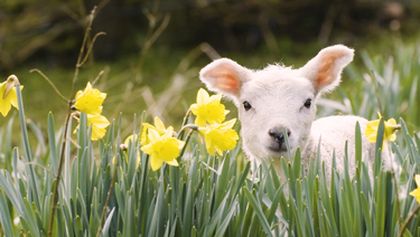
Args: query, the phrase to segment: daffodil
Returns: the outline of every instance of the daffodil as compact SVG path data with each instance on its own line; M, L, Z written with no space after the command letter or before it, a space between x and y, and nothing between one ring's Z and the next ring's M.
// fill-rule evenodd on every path
M106 93L102 93L97 89L93 88L89 81L86 87L83 91L79 90L76 94L75 98L75 102L74 106L78 111L83 112L87 114L101 114L102 110L102 104L106 97Z
M394 118L392 118L385 121L384 119L384 130L383 141L395 141L396 137L396 136L395 132L400 129L400 125L398 124ZM365 134L369 142L374 143L376 143L379 124L382 117L379 113L379 119L370 121L368 122L365 130Z
M199 126L203 126L207 123L209 124L216 123L220 123L225 120L225 116L229 111L225 110L225 106L220 102L222 97L221 95L215 95L209 96L206 90L201 88L198 92L197 97L196 103L191 105L190 109L192 113L196 116L195 124Z
M420 204L420 175L415 175L415 180L417 187L416 189L411 192L410 191L410 195L414 197L419 204Z
M12 106L18 109L17 94L16 95L15 85L19 84L17 77L14 75L10 75L7 80L2 83L0 83L0 113L4 116L2 117L6 117L10 110ZM22 90L24 86L20 86L20 90Z
M152 170L155 171L157 170L165 163L172 166L178 166L178 163L176 159L180 154L181 150L184 146L184 142L177 139L178 138L173 137L174 133L172 127L165 128L164 124L162 122L159 118L155 117L154 122L156 126L146 123L143 124L143 129L141 139L141 150L150 156L150 162Z
M226 122L219 124L221 123L208 124L203 127L199 127L199 132L204 138L207 150L210 155L214 155L216 154L222 155L224 151L231 150L236 146L237 141L239 137L236 131L232 129L237 119L233 119Z
M141 135L140 144L144 146L145 145L147 145L150 141L150 140L147 134L148 134L149 129L151 129L155 131L160 135L167 133L171 135L175 134L174 133L174 130L172 126L169 126L167 129L164 124L159 117L155 117L154 120L154 125L152 125L148 123L143 123L142 126L143 127Z
M95 141L104 137L105 133L106 135L107 128L110 124L110 123L107 119L107 118L99 114L87 114L87 125L92 127L91 138L92 141Z

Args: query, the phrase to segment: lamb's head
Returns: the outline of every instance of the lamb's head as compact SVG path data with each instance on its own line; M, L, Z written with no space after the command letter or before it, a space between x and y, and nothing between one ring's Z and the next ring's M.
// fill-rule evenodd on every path
M322 50L304 66L297 69L276 65L271 65L261 70L253 70L246 68L231 60L224 58L216 60L205 67L200 72L200 78L210 90L221 93L233 100L239 111L239 118L241 122L241 134L243 141L243 148L250 157L259 160L282 157L288 153L285 139L286 135L291 154L299 147L303 148L309 136L312 122L315 117L316 110L315 103L319 95L339 85L342 69L353 60L353 50L341 45L335 45Z

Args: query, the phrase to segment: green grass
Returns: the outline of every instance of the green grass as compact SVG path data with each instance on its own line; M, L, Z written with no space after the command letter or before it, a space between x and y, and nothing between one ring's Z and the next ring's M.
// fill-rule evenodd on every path
M81 126L77 133L73 133L75 121L69 120L66 141L63 137L65 105L56 107L64 112L57 118L52 114L43 114L44 122L28 122L24 109L30 107L31 94L38 93L43 90L25 87L22 98L20 94L20 110L10 117L1 121L0 133L0 235L11 236L46 236L53 222L51 236L277 236L420 236L419 204L407 193L415 188L414 174L420 174L419 93L420 48L415 45L394 43L392 56L375 53L362 53L355 65L345 72L343 88L329 97L335 101L323 101L320 114L353 113L373 119L378 110L387 118L392 116L399 119L402 129L398 134L397 141L389 146L403 169L400 176L380 169L380 151L375 161L374 178L370 180L367 166L360 162L362 149L360 140L364 132L355 128L356 146L347 149L354 149L358 166L355 177L350 177L346 168L344 173L338 173L333 166L331 180L326 179L324 167L319 158L311 161L309 170L305 174L301 166L301 157L298 152L294 158L279 161L286 179L281 179L271 165L260 167L258 172L251 173L249 163L242 154L239 146L222 157L209 156L199 137L193 134L185 152L179 159L180 167L165 166L158 172L150 171L148 156L140 151L137 142L130 144L126 150L119 147L126 136L138 132L144 117L118 115L118 107L110 106L116 110L113 122L105 138L98 142L91 142L85 116L80 117ZM181 70L188 77L193 75L196 69L188 68ZM400 235L403 226L416 209L417 212L407 224L404 233ZM63 163L59 183L55 182L62 158ZM58 187L56 207L54 205L54 191ZM378 141L380 145L383 128L380 126ZM93 73L81 79L95 78L97 73ZM140 152L140 164L136 165L138 152ZM135 103L126 99L125 104ZM107 115L107 100L104 108ZM52 216L52 207L57 208ZM48 98L41 103L48 104ZM111 103L113 95L109 92Z

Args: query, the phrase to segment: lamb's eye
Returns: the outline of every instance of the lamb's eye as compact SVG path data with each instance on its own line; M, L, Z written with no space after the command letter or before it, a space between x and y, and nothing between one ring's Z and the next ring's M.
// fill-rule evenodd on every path
M251 104L247 101L244 101L243 104L244 109L247 111L251 109L252 108Z
M305 101L304 105L306 108L310 108L312 100L309 98Z

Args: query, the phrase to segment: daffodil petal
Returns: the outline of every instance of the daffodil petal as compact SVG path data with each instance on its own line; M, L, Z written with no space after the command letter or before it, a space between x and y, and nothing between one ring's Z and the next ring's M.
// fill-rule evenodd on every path
M150 162L151 167L153 171L155 171L159 169L160 169L163 164L163 160L157 159L159 158L151 157Z
M0 98L0 113L5 117L6 117L11 108L11 104L9 103L3 103Z
M175 166L179 166L179 164L176 159L169 161L165 161L165 163L169 164L167 165Z
M159 117L156 116L154 119L154 124L157 130L162 131L166 130L165 129L165 127L162 121Z
M207 103L209 99L209 95L207 91L201 88L200 88L197 94L197 102L198 104L202 104Z
M418 188L409 193L410 195L414 197L419 204L420 204L420 188Z
M420 175L415 175L415 180L417 187L419 187L420 189Z

